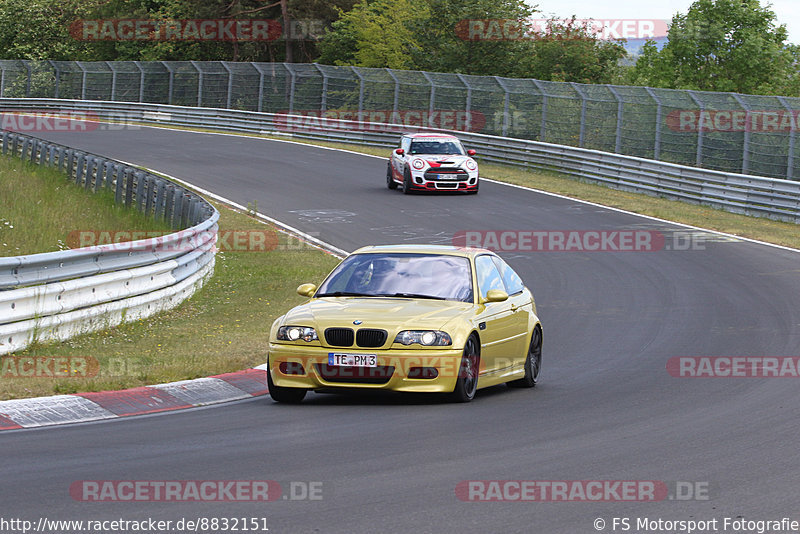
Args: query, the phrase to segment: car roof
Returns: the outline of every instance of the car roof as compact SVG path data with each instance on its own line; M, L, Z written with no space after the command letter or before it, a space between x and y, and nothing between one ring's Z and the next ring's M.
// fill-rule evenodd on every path
M457 140L458 138L457 136L449 134L435 133L410 133L408 134L404 134L405 137L409 137L413 139L416 138L422 138L439 137L447 139L453 139Z
M396 244L394 245L376 245L361 247L351 254L372 253L410 253L419 254L448 255L472 258L481 254L495 254L487 249L477 248L460 247L445 245L409 244Z

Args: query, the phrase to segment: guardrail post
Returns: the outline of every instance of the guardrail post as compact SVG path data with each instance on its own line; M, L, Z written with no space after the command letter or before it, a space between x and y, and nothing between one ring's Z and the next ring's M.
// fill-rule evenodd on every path
M144 196L145 192L144 173L140 171L134 172L134 176L136 183L136 192L135 199L136 209L141 212L145 211L144 210Z
M662 104L660 100L651 87L644 87L650 96L656 103L655 135L654 146L654 152L653 159L658 160L660 156L661 134L662 108Z
M145 177L145 200L144 211L145 215L150 216L153 211L153 205L155 192L156 178L150 174Z
M702 165L704 120L705 104L696 96L692 90L687 90L687 93L698 106L700 111L700 117L698 123L697 148L696 151L696 166L701 167Z
M86 156L83 153L79 153L77 159L77 165L75 173L75 181L76 185L81 185L84 174L84 165Z
M122 201L123 197L125 177L125 173L121 165L114 163L115 187L115 202L119 205Z
M171 224L172 224L173 215L174 211L175 197L175 187L169 184L166 188L166 197L164 215L164 220Z
M157 219L165 219L165 212L166 202L165 198L166 190L166 184L164 180L157 178L157 186L156 191L155 204L154 217Z
M130 167L126 167L123 174L124 178L124 204L126 207L130 207L133 201L134 187L135 174L135 170Z

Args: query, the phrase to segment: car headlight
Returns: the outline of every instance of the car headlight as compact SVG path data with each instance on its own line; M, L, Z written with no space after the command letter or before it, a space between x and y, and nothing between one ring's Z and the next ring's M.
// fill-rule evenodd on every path
M477 163L473 160L471 159L467 159L469 160L466 160L466 165L467 169L473 171L478 168L477 167Z
M400 343L404 345L419 344L425 346L444 346L453 344L451 338L446 332L429 330L406 330L398 333L394 341L396 343Z
M283 326L278 328L277 338L278 340L287 341L293 341L302 340L308 342L310 342L318 339L315 329L310 327L294 326Z
M416 159L412 161L412 166L414 169L421 170L425 165L424 161L421 159Z

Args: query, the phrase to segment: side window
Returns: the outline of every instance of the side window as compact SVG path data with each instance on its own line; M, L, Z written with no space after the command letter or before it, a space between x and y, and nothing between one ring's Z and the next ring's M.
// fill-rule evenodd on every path
M484 299L488 291L494 289L505 290L501 275L493 261L491 256L483 255L476 258L475 262L480 296Z
M492 257L500 273L508 294L513 295L522 292L524 288L524 283L514 270L499 257Z
M407 137L403 137L401 141L401 148L408 154L410 150L411 140L411 138Z

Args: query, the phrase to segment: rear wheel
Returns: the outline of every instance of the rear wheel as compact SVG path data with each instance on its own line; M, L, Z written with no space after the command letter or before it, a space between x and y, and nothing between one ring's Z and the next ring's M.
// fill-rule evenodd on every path
M542 346L542 334L540 329L537 325L532 335L531 342L525 364L525 376L521 379L510 382L508 385L512 387L517 387L532 388L537 384L541 368Z
M387 187L392 190L396 190L398 186L396 182L395 181L394 182L391 162L390 162L387 167L387 178L386 176L387 183Z
M465 345L460 365L458 376L454 390L450 395L451 400L455 402L470 402L474 397L477 389L480 355L480 351L478 342L476 336L470 336Z
M303 400L307 392L307 390L303 388L290 388L277 386L273 383L270 370L268 368L267 373L267 382L269 393L273 400L280 403L297 404Z

